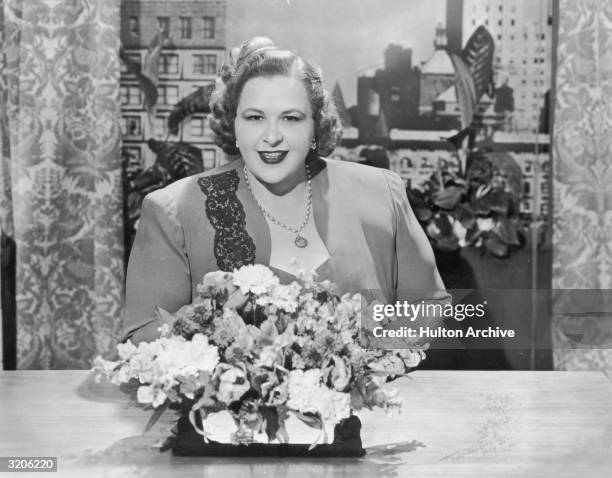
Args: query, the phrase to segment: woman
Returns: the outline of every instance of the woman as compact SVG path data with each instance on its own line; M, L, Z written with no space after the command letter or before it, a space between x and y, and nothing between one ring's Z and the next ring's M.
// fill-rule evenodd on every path
M447 298L428 241L409 207L401 178L391 172L340 161L325 160L319 156L331 154L341 136L341 124L317 69L292 52L280 50L267 38L256 38L244 43L223 68L211 101L211 127L218 143L225 152L239 158L215 170L180 180L147 196L143 202L141 219L129 262L127 278L125 330L136 341L156 338L155 305L172 312L189 303L205 273L216 270L230 271L245 264L258 263L268 265L285 282L293 281L292 262L296 258L302 268L316 271L320 279L329 279L337 284L340 293L367 291L366 296L391 303L397 299L418 300L426 293L430 299Z

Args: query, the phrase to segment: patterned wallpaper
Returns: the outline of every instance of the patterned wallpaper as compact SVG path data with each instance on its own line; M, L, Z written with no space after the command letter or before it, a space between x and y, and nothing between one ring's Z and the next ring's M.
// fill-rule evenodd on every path
M17 368L89 368L93 355L110 353L114 346L122 309L123 281L122 197L118 85L119 81L119 0L7 0L3 2L2 43L5 61L1 72L8 94L3 99L8 127L3 129L0 204L2 228L14 234L17 245L17 274L16 289L18 332Z
M560 14L557 65L557 82L554 127L554 177L553 288L564 290L556 305L553 326L554 359L556 369L601 369L612 375L612 299L608 290L612 287L612 0L561 0L559 6Z

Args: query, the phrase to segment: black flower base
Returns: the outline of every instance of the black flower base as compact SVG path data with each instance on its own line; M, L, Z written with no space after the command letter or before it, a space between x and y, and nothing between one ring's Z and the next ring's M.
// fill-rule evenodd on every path
M266 444L256 443L248 445L237 445L214 442L204 443L203 438L193 428L187 417L179 418L177 434L173 446L173 454L177 456L252 457L361 457L365 455L360 436L361 423L358 417L352 416L335 426L333 443L318 445L309 451L309 444Z

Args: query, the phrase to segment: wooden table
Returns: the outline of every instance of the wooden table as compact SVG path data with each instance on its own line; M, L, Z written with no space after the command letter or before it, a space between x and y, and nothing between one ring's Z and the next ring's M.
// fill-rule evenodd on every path
M258 476L275 477L410 477L425 476L464 477L481 476L612 477L612 383L598 372L531 372L417 371L412 378L396 382L404 399L404 412L392 419L379 411L362 414L362 437L368 453L361 459L207 459L174 457L170 452L160 453L151 446L165 435L171 416L161 420L147 436L140 434L150 413L127 405L126 397L109 384L95 384L87 371L19 371L0 373L0 456L57 456L59 476L158 477L175 476L224 477Z

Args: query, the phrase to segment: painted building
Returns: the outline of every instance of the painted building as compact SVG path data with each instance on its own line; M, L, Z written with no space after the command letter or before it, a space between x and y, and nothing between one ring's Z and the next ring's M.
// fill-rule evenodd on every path
M172 107L182 98L215 79L226 53L225 46L226 0L200 0L196 1L174 0L122 0L121 5L121 39L125 54L143 64L150 44L160 31L164 39L158 65L159 84L157 104L153 115L149 115L145 109L142 92L137 79L122 66L121 78L122 124L124 151L132 160L148 166L154 161L155 157L146 144L146 140L151 139L186 142L201 149L205 170L219 165L224 159L224 155L213 142L205 115L193 115L182 122L177 135L168 135L167 120Z
M446 31L442 25L437 25L434 42L434 52L430 59L422 64L421 69L420 103L419 110L421 115L431 114L433 102L442 93L454 85L454 69L448 53L446 51L447 44Z
M552 0L447 0L447 29L449 33L449 48L457 50L464 46L478 26L483 25L492 35L495 42L495 56L496 88L504 86L513 90L514 111L504 120L505 131L530 131L534 133L538 130L546 92L550 89L551 75L552 43L552 29L549 19L552 14Z
M382 136L388 136L388 131L393 128L408 128L415 127L419 120L420 79L421 73L418 67L412 67L412 50L404 48L400 45L390 44L384 52L384 67L376 70L373 76L359 76L357 86L357 107L359 119L359 140L369 140Z

